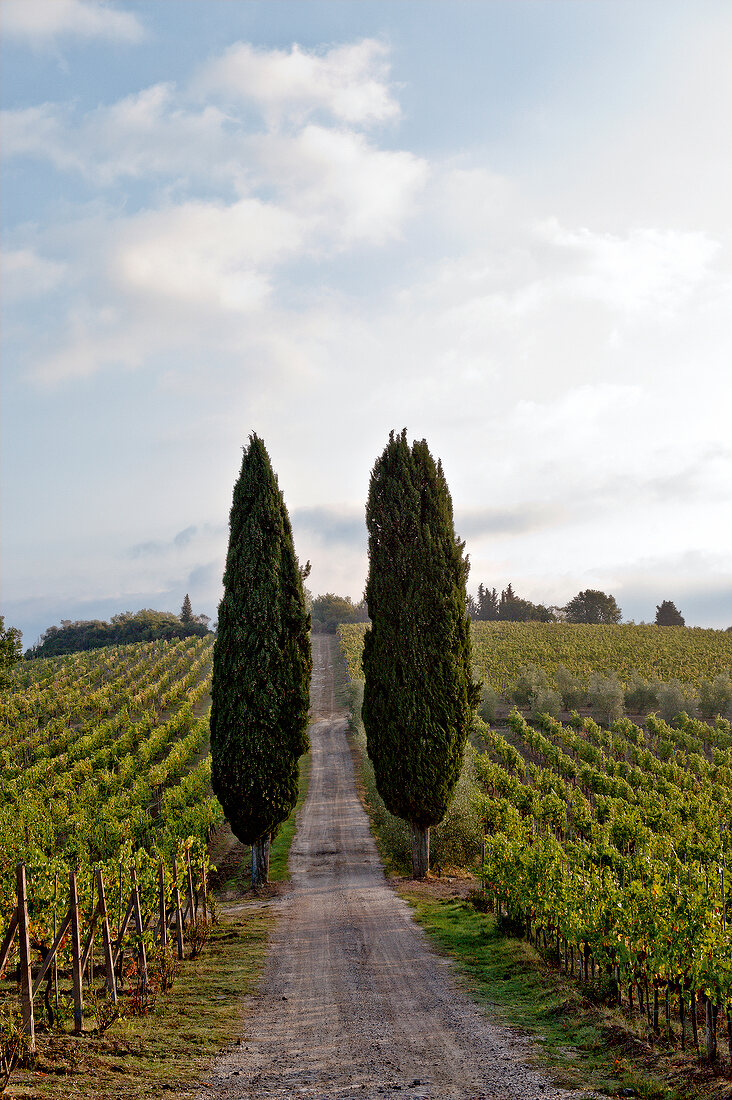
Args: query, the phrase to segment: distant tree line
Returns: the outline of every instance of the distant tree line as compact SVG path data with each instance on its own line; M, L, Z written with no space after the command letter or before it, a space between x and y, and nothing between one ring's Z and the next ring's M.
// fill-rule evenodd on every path
M339 623L369 622L369 618L365 599L354 605L350 597L327 593L316 597L312 600L311 617L311 628L313 632L334 634Z
M506 589L502 590L499 596L495 588L489 590L481 583L478 587L477 597L468 596L468 613L471 619L479 621L539 621L546 622L553 621L555 617L551 609L543 605L538 605L517 596L510 582Z
M25 653L26 659L43 658L98 648L109 645L126 644L161 639L176 639L196 635L200 636L209 633L209 617L205 615L193 615L188 595L180 616L167 612L143 609L135 613L125 612L113 616L109 622L97 620L79 621L62 620L61 625L49 627L41 636L39 642Z
M481 583L478 587L477 597L467 596L467 607L470 618L475 621L504 621L514 622L537 621L543 622L562 621L573 623L608 624L620 623L622 612L613 596L598 590L588 589L580 592L563 607L535 604L516 595L510 583L498 596L496 588L489 589ZM656 609L655 624L661 626L685 626L685 620L672 601L664 600Z

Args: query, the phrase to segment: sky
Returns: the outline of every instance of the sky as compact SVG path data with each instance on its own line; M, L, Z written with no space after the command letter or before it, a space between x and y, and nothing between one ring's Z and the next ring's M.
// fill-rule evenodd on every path
M30 647L50 624L149 608L178 611L188 591L195 612L217 617L233 486L250 432L264 438L290 513L298 556L313 563L309 588L361 597L367 570L364 510L371 469L393 429L424 440L442 461L471 566L468 588L512 586L524 598L559 607L587 587L614 594L626 620L653 621L657 604L672 599L690 626L725 628L732 622L732 65L732 6L725 0L266 0L0 0L2 311L1 613Z

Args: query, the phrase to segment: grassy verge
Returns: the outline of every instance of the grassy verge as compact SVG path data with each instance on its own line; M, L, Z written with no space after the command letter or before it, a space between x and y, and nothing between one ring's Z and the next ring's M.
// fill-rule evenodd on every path
M296 817L306 798L309 782L311 758L309 753L300 758L298 797L296 805L289 817L281 826L271 846L270 855L270 881L275 882L289 879L288 862L290 848L296 832Z
M499 934L494 916L481 913L461 897L434 897L434 882L423 885L408 882L397 888L414 909L415 917L433 939L441 952L454 959L465 989L496 1019L534 1037L542 1064L549 1067L556 1082L567 1087L591 1089L611 1095L627 1095L653 1100L695 1100L730 1096L729 1082L720 1075L724 1066L714 1067L688 1053L649 1045L620 1011L589 999L586 990L550 965L528 942Z
M152 1011L145 1017L131 1017L117 1021L104 1035L92 1034L93 1016L84 1020L89 1032L80 1037L58 1032L37 1032L38 1055L33 1067L15 1071L6 1094L18 1100L118 1097L124 1100L186 1096L201 1079L209 1062L221 1048L234 1039L242 1021L247 997L255 990L266 951L269 930L273 919L265 907L245 913L230 916L214 927L202 956L182 962L171 993L158 997Z

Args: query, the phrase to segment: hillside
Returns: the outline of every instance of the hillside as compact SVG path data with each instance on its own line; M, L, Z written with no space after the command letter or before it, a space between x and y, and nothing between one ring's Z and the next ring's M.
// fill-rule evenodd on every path
M10 673L10 685L0 699L0 768L4 779L0 793L0 928L12 902L15 863L23 861L49 874L64 871L69 864L114 861L137 848L169 854L181 838L193 836L204 842L209 830L222 820L219 804L209 791L208 716L213 636L108 647L79 654L17 664Z
M704 1044L711 1055L722 1035L721 1009L732 1005L732 934L728 922L728 862L732 819L732 723L724 715L707 722L681 712L671 724L651 713L641 725L622 717L606 728L575 710L564 723L546 712L529 718L516 707L491 727L478 718L461 782L470 786L471 813L484 838L482 862L473 865L484 885L483 905L514 931L542 943L553 963L593 986L600 996L646 1022L651 1036L666 1035L666 1042ZM603 673L630 676L635 669L658 678L682 675L685 684L703 694L705 677L723 677L729 662L729 637L718 632L530 624L482 624L473 628L479 674L510 690L522 665L531 658L548 679L563 659L577 675L591 677L595 660ZM362 630L351 626L340 628L341 645L352 677L359 677ZM465 822L451 821L452 809L436 834L443 849L450 841L449 830L467 831ZM399 823L393 824L380 825L383 835L399 836ZM383 823L388 816L375 798L375 819Z

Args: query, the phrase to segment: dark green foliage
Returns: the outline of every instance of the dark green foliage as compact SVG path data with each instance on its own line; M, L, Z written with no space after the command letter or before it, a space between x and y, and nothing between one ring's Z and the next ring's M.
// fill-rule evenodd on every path
M495 588L489 591L480 583L476 598L468 597L468 614L473 621L500 621L523 622L531 621L552 622L555 617L550 609L543 605L538 605L517 596L510 583L502 592L499 599Z
M625 707L629 713L638 714L646 714L658 707L658 684L652 681L645 680L637 671L633 670L630 675L625 691Z
M551 611L544 605L537 605L529 601L516 596L513 592L509 583L508 590L502 592L498 612L499 621L522 622L534 621L547 622L555 621Z
M193 621L193 613L190 598L188 593L186 593L181 609L180 616L179 615L181 622L187 624Z
M9 627L6 629L4 623L4 617L0 615L0 668L10 667L22 659L22 633L15 627Z
M4 616L0 616L0 687L5 687L7 680L7 674L5 670L11 667L22 659L22 633L17 627L4 628Z
M26 651L26 659L41 658L94 649L109 645L129 644L160 639L168 640L196 635L202 636L208 633L208 617L204 615L193 617L191 622L183 623L179 617L169 612L160 612L144 608L136 613L126 612L113 616L110 622L96 620L90 621L77 621L63 620L60 627L52 626L47 629L36 646Z
M613 596L598 590L586 590L578 593L564 608L568 623L611 624L619 623L622 617L622 613Z
M477 596L474 600L471 596L468 599L468 611L471 619L478 621L494 621L498 619L499 600L497 592L495 588L489 591L481 582L478 587Z
M700 685L699 702L699 710L702 717L711 719L719 715L725 718L732 710L732 679L729 673L725 671L717 675L713 681L702 680Z
M512 702L521 707L527 707L531 705L534 694L547 689L549 685L545 671L534 664L529 664L520 667L518 677L511 694Z
M211 721L212 786L238 839L250 845L287 819L296 802L298 791L298 759L308 748L307 733L311 663L309 624L300 569L295 555L288 513L265 447L255 434L245 451L230 514L230 537L214 653Z
M685 620L672 601L664 600L661 605L657 605L656 610L655 624L662 626L685 626Z
M365 634L363 661L365 680L363 713L369 755L374 765L377 788L390 812L422 828L440 823L448 807L460 772L465 741L480 693L471 676L469 621L467 617L465 583L469 566L463 555L464 544L455 538L450 494L439 462L436 466L425 441L415 442L410 450L405 432L391 436L372 472L367 507L370 568L365 595L372 624Z
M368 616L365 601L354 604L350 597L339 596L332 593L316 596L312 603L311 617L313 632L335 634L339 623L367 622Z

